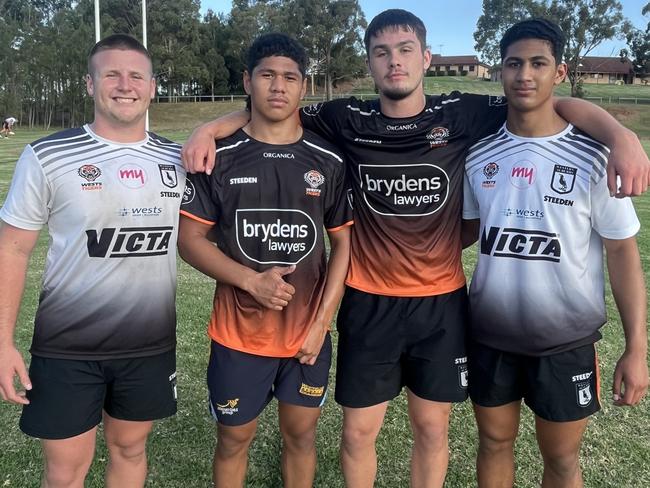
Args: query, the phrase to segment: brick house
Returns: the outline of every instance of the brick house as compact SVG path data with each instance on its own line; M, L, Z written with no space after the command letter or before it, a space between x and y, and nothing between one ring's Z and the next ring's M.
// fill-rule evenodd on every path
M431 76L466 76L470 78L487 79L491 78L489 72L490 68L487 64L480 62L477 56L472 55L460 56L442 56L439 54L433 54L431 64L428 73Z

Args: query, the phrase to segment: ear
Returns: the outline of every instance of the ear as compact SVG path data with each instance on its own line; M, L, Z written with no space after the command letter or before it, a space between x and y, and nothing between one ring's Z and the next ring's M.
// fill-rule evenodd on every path
M152 76L151 80L150 93L150 98L153 99L155 98L156 92L156 79Z
M300 100L304 99L305 96L307 91L307 80L306 76L308 75L305 75L305 77L303 79L301 91Z
M250 75L247 70L245 70L243 76L243 81L245 93L248 95L251 95L251 80Z
M424 56L424 64L423 68L425 73L429 68L431 63L432 57L431 52L429 48L426 48L423 54Z
M85 77L86 85L86 89L89 96L92 97L94 96L94 86L92 78L90 74L86 74Z
M566 63L559 63L557 66L556 70L556 74L554 82L554 85L558 85L563 82L567 75L568 69Z

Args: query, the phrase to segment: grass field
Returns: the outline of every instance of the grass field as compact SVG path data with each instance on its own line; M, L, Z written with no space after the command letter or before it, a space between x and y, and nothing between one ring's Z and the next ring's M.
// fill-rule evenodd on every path
M178 301L178 351L179 411L175 417L158 423L149 442L149 474L147 487L210 487L210 469L214 438L214 424L207 411L205 375L208 353L208 342L205 331L211 304L214 283L179 260ZM603 410L594 417L586 434L582 455L586 487L650 487L650 400L633 409L614 408L610 401L611 379L615 363L624 346L621 329L611 295L608 291L607 300L611 321L603 328L604 338L599 345L603 383L602 398ZM41 465L39 442L21 434L17 426L20 408L0 402L0 487L38 487ZM405 399L403 395L391 403L378 444L379 468L376 487L391 488L408 486L408 459L412 443L405 408ZM450 461L447 486L453 488L476 487L474 468L476 432L470 405L465 403L454 407L450 432ZM281 487L279 468L280 443L276 419L276 408L273 402L263 415L257 437L251 450L247 487ZM234 109L230 103L154 105L151 116L153 130L182 142L197 122ZM326 402L319 427L317 488L343 487L343 483L338 464L338 446L341 423L340 411L331 397ZM47 237L44 232L31 262L27 286L17 328L17 344L27 354L32 332L32 321L38 298L40 277L44 262ZM530 414L524 409L517 450L517 486L524 488L540 486L541 468ZM16 160L25 144L45 134L41 132L29 132L19 129L15 138L0 141L0 202L4 200ZM643 225L639 240L647 281L650 268L650 194L635 200L636 207ZM105 447L100 439L96 457L89 474L87 487L100 487L107 458ZM633 126L642 124L650 115L644 111L628 111L623 120ZM469 250L465 256L465 269L470 274L475 258L475 251ZM645 134L644 145L650 152L650 135Z

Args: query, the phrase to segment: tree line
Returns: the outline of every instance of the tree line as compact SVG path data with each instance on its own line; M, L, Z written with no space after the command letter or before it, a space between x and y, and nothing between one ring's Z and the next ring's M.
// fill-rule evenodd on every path
M184 95L211 95L229 93L243 93L241 78L245 65L245 53L252 40L260 34L275 31L285 32L302 42L311 60L310 72L329 97L337 84L361 76L365 71L362 41L366 20L357 0L234 0L229 15L217 14L211 11L201 16L199 0L147 0L147 36L160 94L172 98ZM86 57L94 42L94 0L0 0L0 115L15 115L25 126L77 126L92 118L92 102L85 93ZM101 37L114 33L126 33L142 40L141 0L101 0Z

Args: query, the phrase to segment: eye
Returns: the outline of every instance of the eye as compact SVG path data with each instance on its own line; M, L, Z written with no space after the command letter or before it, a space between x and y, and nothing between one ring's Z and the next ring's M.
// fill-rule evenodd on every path
M520 66L520 63L517 61L511 61L507 63L507 66L511 68L516 68Z

